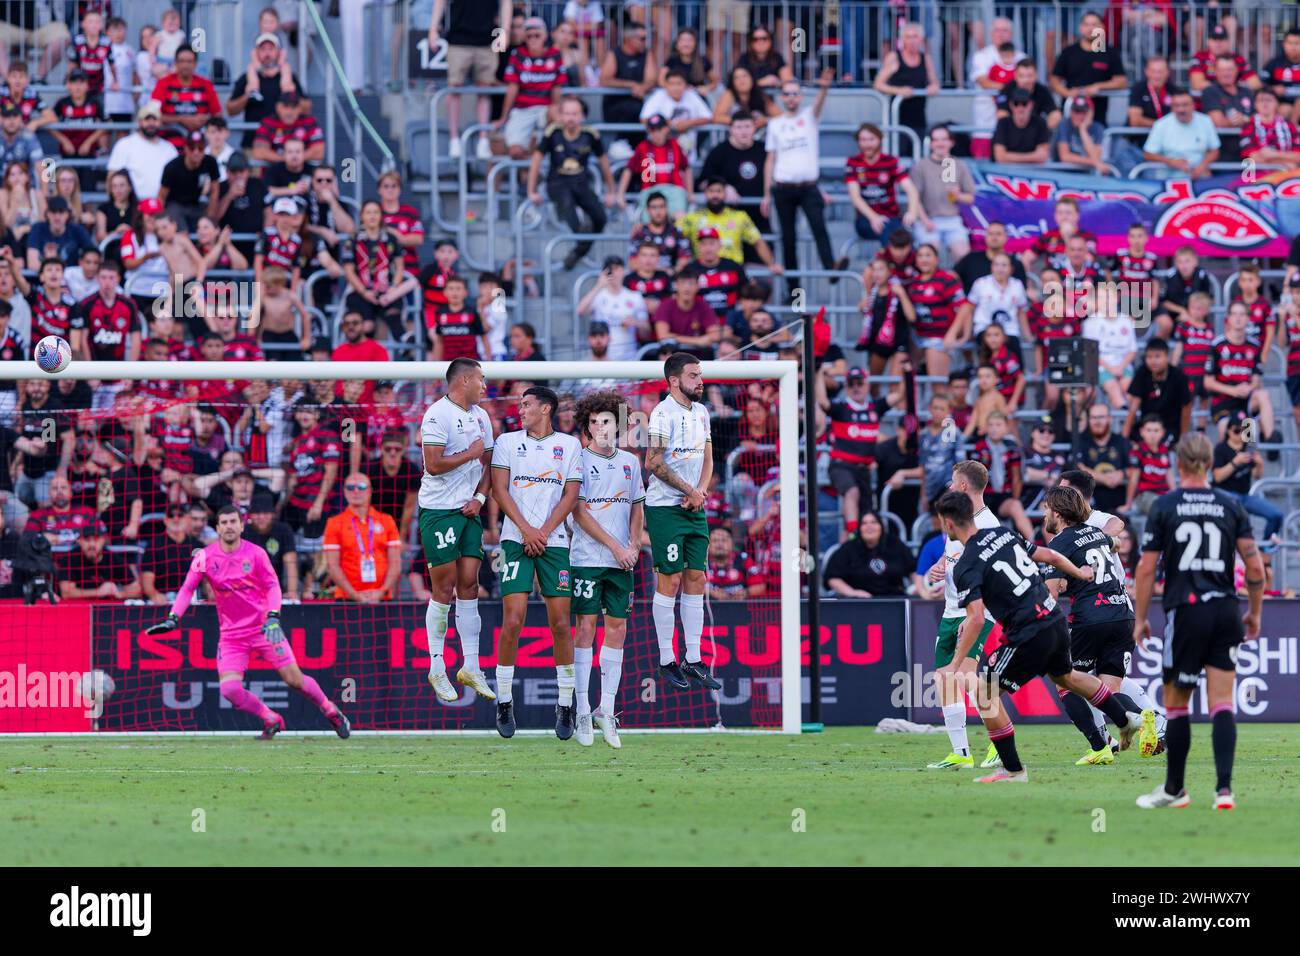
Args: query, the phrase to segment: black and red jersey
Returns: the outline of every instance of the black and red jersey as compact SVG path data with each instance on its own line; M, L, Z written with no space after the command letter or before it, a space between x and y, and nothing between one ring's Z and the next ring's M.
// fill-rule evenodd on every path
M260 234L255 247L255 254L264 257L264 267L276 266L284 269L291 274L301 268L304 254L304 245L302 237L296 231L284 237L273 227L268 227Z
M112 47L111 42L105 34L101 33L93 42L83 34L79 33L73 40L66 53L69 63L69 69L78 67L87 74L88 91L92 94L101 94L106 86L106 75L112 71L111 55Z
M266 360L263 351L254 338L245 334L237 333L224 343L223 361L243 361L260 362Z
M191 451L194 446L197 436L195 429L191 425L185 424L177 425L168 423L162 428L159 441L164 453L164 467L172 469L182 474L190 474L194 469L194 461Z
M1081 334L1082 321L1075 317L1063 315L1049 318L1042 302L1031 302L1027 311L1027 323L1036 342L1043 344L1055 339L1076 337Z
M1253 302L1247 303L1239 296L1232 301L1241 302L1247 306L1249 314L1249 322L1247 330L1248 337L1254 338L1262 344L1264 342L1267 330L1271 328L1275 320L1273 306L1264 295L1259 295Z
M758 565L747 553L734 553L724 562L719 562L710 557L707 570L707 583L711 589L717 589L729 595L744 597L749 586L766 583Z
M78 304L71 317L71 328L85 329L93 361L124 361L127 357L127 347L131 333L140 333L141 319L139 311L133 300L124 296L117 296L111 305L105 302L99 293L95 293Z
M75 300L67 293L61 291L56 300L48 298L42 286L33 286L26 298L32 313L32 323L33 341L38 342L47 335L54 335L67 339L71 328L72 313L76 306Z
M1158 292L1158 285L1155 281L1154 275L1158 262L1158 257L1149 251L1135 257L1126 247L1112 258L1111 273L1115 281L1121 283L1130 301L1144 303L1154 299Z
M1167 435L1154 450L1143 439L1130 444L1129 461L1129 468L1138 470L1139 477L1136 492L1141 493L1149 491L1160 494L1168 491L1172 488L1170 478L1173 465L1172 445Z
M830 422L831 460L869 466L874 464L876 445L879 437L881 417L889 410L889 402L883 397L858 405L846 395L832 402L828 415Z
M1234 343L1222 336L1213 341L1207 354L1204 367L1204 376L1227 386L1235 386L1251 383L1260 372L1262 351L1259 341L1248 337L1240 343ZM1215 393L1211 397L1211 415L1215 414L1219 409L1243 400Z
M1279 115L1271 122L1267 123L1257 116L1252 116L1241 130L1240 143L1240 152L1243 157L1249 156L1262 149L1267 148L1287 152L1296 151L1300 146L1300 136L1295 125Z
M442 306L434 315L429 327L430 334L442 340L442 360L449 361L459 358L479 359L479 338L486 333L478 312L471 310L452 311L449 306Z
M1183 345L1179 363L1185 373L1195 386L1199 387L1200 380L1205 374L1205 368L1210 349L1216 338L1215 330L1209 325L1195 325L1185 320L1179 320L1174 330L1174 339Z
M95 510L88 507L71 506L65 511L61 511L51 506L31 512L25 527L25 531L37 531L55 537L54 544L61 546L75 545L85 530L99 523L99 517Z
M649 189L665 184L685 188L684 171L688 168L689 160L676 139L670 138L662 145L656 145L645 139L638 143L628 164L634 182L639 183L639 189Z
M537 56L530 54L526 46L518 46L511 51L504 75L504 82L519 86L514 105L518 108L525 108L550 105L554 89L563 87L567 81L562 54L556 47L550 47Z
M958 309L967 299L960 279L955 275L944 270L936 270L929 278L922 278L918 274L906 288L915 310L914 330L917 338L941 338L947 333L956 317Z
M743 265L722 257L716 265L707 266L696 261L695 265L699 273L699 294L720 317L736 304L740 288L748 281Z
M41 113L44 109L44 104L35 89L29 86L23 90L18 92L12 91L6 83L0 86L0 107L10 105L18 106L24 123L30 122L32 116Z
M426 266L420 276L426 323L431 322L438 309L444 307L447 303L444 290L448 280L457 274L454 269L444 271L436 262Z
M8 327L0 337L0 362L11 361L23 361L31 358L21 335Z
M636 227L630 236L628 255L629 260L635 256L638 247L645 242L653 243L660 251L659 269L670 273L675 271L680 261L690 257L692 249L690 243L676 226L668 222L661 233L653 231L649 223L645 223Z
M658 270L648 279L632 271L625 273L623 284L624 288L638 293L647 298L661 299L671 294L671 276L666 272Z
M1091 262L1087 263L1076 273L1067 262L1060 269L1062 283L1065 315L1082 320L1087 318L1087 300L1091 297L1096 286L1101 280L1100 270Z
M1216 56L1211 50L1205 48L1196 52L1189 67L1189 75L1199 73L1213 81ZM1238 53L1232 53L1231 56L1239 71L1238 81L1244 83L1256 76L1256 72L1252 69L1244 57Z
M710 529L724 525L731 517L731 507L726 494L722 489L718 488L711 492L706 499L704 509L708 525Z
M393 235L385 229L381 229L378 236L373 238L361 233L344 241L341 246L341 264L354 264L359 279L366 288L382 294L391 288L395 264L403 259L402 249Z
M323 484L326 464L333 462L337 464L342 458L342 445L338 435L318 426L295 439L288 453L289 467L296 480L289 502L297 507L308 509L313 506Z
M90 95L82 104L76 104L69 95L58 100L52 108L60 124L73 124L86 128L71 130L65 129L60 131L73 146L74 152L65 155L75 155L75 151L80 149L87 139L95 133L97 124L102 122L106 119L100 98Z
M1023 367L1019 354L1013 351L1004 343L996 354L990 355L989 362L997 372L999 380L998 390L1007 401L1012 399L1017 385L1023 376Z
M218 115L222 113L220 101L214 86L210 80L196 74L191 77L189 83L184 83L177 73L170 73L159 78L149 99L159 101L164 124L176 116ZM183 150L184 142L183 130L179 127L174 127L165 137L179 150Z
M285 143L291 139L301 140L307 149L318 143L324 143L325 139L324 134L316 120L309 116L302 116L288 123L283 122L275 114L264 118L254 134L254 143L261 141L278 153L283 153Z
M863 199L874 212L888 219L897 219L900 215L896 192L896 185L908 176L907 171L902 168L897 157L881 152L870 162L864 154L860 153L849 158L846 163L845 183L857 183Z
M904 285L910 292L911 284L919 275L919 270L916 265L915 248L909 248L905 256L900 260L894 257L890 251L890 247L886 246L876 252L876 258L882 260L890 267L891 271Z
M383 226L393 234L403 236L413 235L423 237L425 231L418 209L410 205L401 205L394 211L384 211L382 217ZM413 274L418 273L419 268L418 246L405 247L403 254L404 267Z
M1059 229L1052 229L1037 237L1030 248L1037 255L1045 258L1048 264L1057 269L1064 269L1067 264L1066 251L1067 241L1062 235ZM1089 255L1095 257L1096 253L1096 236L1084 230L1079 230L1074 234L1085 238Z
M1287 353L1287 376L1300 375L1300 313L1290 313L1287 318L1285 326L1288 344Z
M974 449L974 458L984 464L989 474L988 491L995 494L1010 494L1013 489L1013 476L1021 474L1022 456L1019 447L1013 442L1005 438L999 443L1000 447L995 448L989 438L981 438L976 443Z

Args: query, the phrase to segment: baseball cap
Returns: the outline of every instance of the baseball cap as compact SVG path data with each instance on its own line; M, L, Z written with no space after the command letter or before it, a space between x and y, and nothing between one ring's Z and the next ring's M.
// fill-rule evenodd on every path
M297 106L300 102L300 96L296 90L291 90L280 94L278 102L291 106Z
M847 373L846 380L851 382L861 380L867 380L867 373L860 367L850 367Z
M275 200L272 209L273 213L280 214L278 213L296 214L299 210L298 203L291 197L283 196Z
M106 537L108 534L108 526L102 521L100 521L89 525L84 528L82 534L83 537Z
M1220 40L1228 39L1228 34L1225 27L1221 24L1218 24L1211 28L1208 35L1209 39Z
M275 33L265 32L258 35L255 40L255 47L268 42L279 48L281 47L281 42L279 38Z
M651 115L646 121L646 127L651 130L667 127L668 123L664 116L656 113Z
M199 130L191 130L185 137L184 141L187 146L196 145L206 147L206 139L203 133Z
M139 211L144 215L157 215L163 211L163 205L155 196L141 201L139 205Z
M720 239L720 234L716 228L706 226L697 232L696 239L700 241L707 239Z
M540 29L544 31L548 31L547 25L544 19L536 16L526 18L523 25L525 31L532 29Z
M258 492L253 495L249 510L250 514L267 513L272 513L275 507L274 500L271 495L263 492Z
M79 81L84 82L88 82L88 75L83 69L75 68L67 73L67 82Z
M1031 93L1021 88L1018 88L1011 93L1009 99L1009 103L1016 104L1031 103L1033 99Z
M141 106L137 113L137 119L143 119L151 116L154 118L160 119L162 115L160 103L152 100Z
M602 269L610 269L616 267L620 267L624 265L624 261L620 256L614 255L610 255L605 258L602 264Z
M11 116L21 116L21 111L17 105L11 102L5 102L0 108L0 117Z
M1034 420L1033 430L1045 429L1051 431L1055 431L1052 417L1045 413Z
M239 467L232 473L231 480L241 477L247 477L251 479L254 477L251 471L246 467Z
M67 201L63 196L56 196L47 199L47 210L53 212L69 212L69 207Z
M608 335L610 331L608 323L602 320L597 320L590 323L588 334L592 336L597 335Z
M1227 421L1227 429L1240 429L1242 425L1249 417L1248 413L1243 410L1237 410L1229 415Z
M1070 100L1070 108L1072 112L1086 112L1092 105L1090 100L1084 96L1076 96Z
M234 151L227 161L227 171L235 171L246 170L250 168L248 160L245 154L239 151Z

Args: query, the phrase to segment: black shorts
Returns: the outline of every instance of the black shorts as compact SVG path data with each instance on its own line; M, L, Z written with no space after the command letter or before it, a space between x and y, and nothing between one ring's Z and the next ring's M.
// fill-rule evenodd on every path
M1240 413L1248 414L1249 408L1248 409L1249 399L1231 398L1218 404L1215 408L1212 414L1213 420L1217 423L1226 417Z
M1082 672L1121 677L1126 676L1131 653L1134 646L1133 637L1134 621L1120 621L1074 628L1070 632L1070 646L1073 668Z
M1172 683L1181 688L1191 689L1198 686L1201 673L1206 666L1235 672L1237 647L1244 639L1244 627L1239 602L1234 598L1223 598L1195 605L1184 605L1166 611L1163 659L1163 678L1165 683Z
M853 488L858 488L864 502L872 500L872 477L870 468L865 465L859 465L843 461L831 460L828 469L828 478L835 491L841 496Z
M324 533L326 518L323 512L321 517L314 521L308 521L308 509L287 501L282 510L281 517L292 529L301 533L304 538L311 539L321 538Z
M992 492L986 490L983 497L986 505L993 515L999 516L999 510L1004 503L1013 497L1009 493L999 492Z
M372 328L377 328L379 322L383 322L388 327L392 338L399 339L405 334L404 309L404 300L400 299L386 306L382 306L369 301L354 291L348 293L344 304L345 312L356 312L362 316L363 321L371 323Z
M1032 635L1014 643L1005 644L997 649L989 659L984 672L986 680L994 680L1003 691L1015 692L1035 678L1045 675L1057 677L1070 673L1073 669L1070 653L1070 640L1068 626L1064 615L1058 613L1054 618L1040 625Z
M1300 405L1300 374L1287 376L1286 381L1286 389L1292 406Z

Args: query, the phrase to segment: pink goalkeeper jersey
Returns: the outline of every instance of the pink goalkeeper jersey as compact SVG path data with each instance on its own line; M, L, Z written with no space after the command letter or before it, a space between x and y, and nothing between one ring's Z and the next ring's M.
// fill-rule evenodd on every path
M218 615L221 639L242 638L260 632L269 611L280 611L282 594L277 576L264 549L242 539L234 552L223 552L220 542L215 542L195 552L189 572L173 606L172 614L178 618L183 616L196 589L205 577L211 586Z

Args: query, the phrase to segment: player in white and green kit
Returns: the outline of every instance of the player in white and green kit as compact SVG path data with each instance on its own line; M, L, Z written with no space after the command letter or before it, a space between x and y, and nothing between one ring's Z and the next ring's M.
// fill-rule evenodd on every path
M709 532L704 507L713 467L709 412L702 403L704 384L700 360L691 353L676 352L667 359L663 368L670 394L650 413L646 470L650 476L645 502L646 522L651 538L653 564L657 577L652 609L660 655L660 669L666 680L682 690L689 687L688 678L713 691L722 688L702 663L701 652ZM683 665L677 663L673 642L675 612L679 590L685 654Z
M585 434L590 444L581 452L582 486L574 513L575 526L570 554L573 577L572 609L577 621L574 655L577 707L576 738L584 747L593 744L593 719L610 747L621 748L613 710L620 681L628 619L633 598L634 576L644 523L645 488L637 456L618 448L620 412L627 407L624 398L613 390L590 393L577 403L575 414L579 435ZM598 710L591 711L588 694L598 613L604 613L604 635L599 657L601 694Z
M573 695L575 685L570 617L571 578L568 529L565 522L577 502L581 484L581 445L575 437L554 431L552 420L560 402L554 391L541 385L527 389L518 405L523 429L500 435L494 447L492 461L492 493L505 517L501 538L500 573L503 619L498 646L496 725L501 737L512 738L516 727L513 712L512 683L517 647L535 577L543 598L552 635L558 687L555 733L562 741L572 737L575 723Z
M472 359L454 359L447 371L447 395L430 406L422 420L421 435L424 470L418 495L418 524L429 573L431 598L425 615L431 661L428 679L441 701L455 701L458 696L447 676L443 654L451 601L455 595L455 625L464 658L456 680L490 700L496 697L479 667L479 645L482 626L478 608L478 576L483 554L480 509L485 505L490 476L487 468L493 448L492 422L478 403L487 389L481 366Z
M968 769L973 767L966 725L966 687L970 686L985 642L996 622L986 615L983 629L965 658L958 666L954 679L938 681L945 728L949 736L952 752L942 760L928 765L928 769ZM967 614L960 605L952 573L965 548L960 541L950 538L946 540L943 558L930 569L929 578L935 584L941 575L945 584L945 606L936 642L935 659L936 671L952 661L958 642L958 631ZM965 460L954 466L950 489L964 494L971 500L974 511L974 524L977 529L997 527L1001 522L984 503L983 493L988 483L987 469L979 461Z

